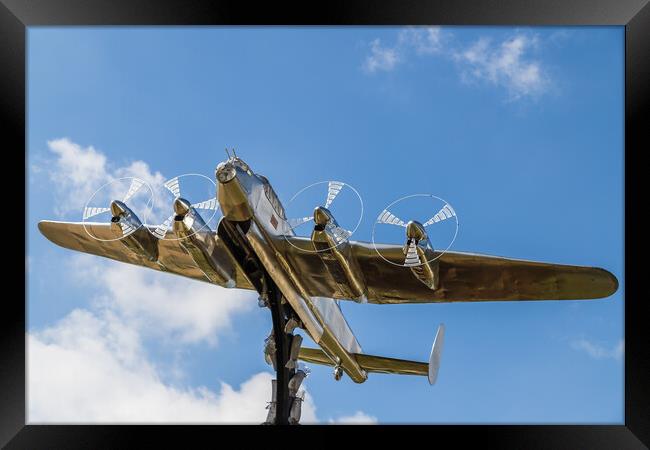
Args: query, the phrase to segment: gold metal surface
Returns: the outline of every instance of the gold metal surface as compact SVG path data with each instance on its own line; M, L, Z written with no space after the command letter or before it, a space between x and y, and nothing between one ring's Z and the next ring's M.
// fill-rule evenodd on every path
M352 380L357 383L364 383L367 379L367 375L363 370L363 368L354 356L355 354L347 351L340 343L333 334L329 330L327 326L325 328L319 344L323 350L319 350L327 357L327 353L336 356L333 358L338 358L339 365ZM328 357L329 362L333 362L332 358ZM302 354L302 348L300 354Z
M219 183L217 190L217 197L224 216L229 220L234 221L245 221L251 218L254 213L250 206L247 192L243 188L239 180L235 178L225 183Z
M428 253L418 245L416 245L416 250L418 254L419 261L421 261L421 264L409 267L414 276L420 281L426 285L429 289L434 290L438 287L438 265L437 261L430 261L434 257L430 255L434 252Z
M174 220L172 230L179 238L179 244L194 261L196 265L210 281L221 286L233 287L235 268L223 247L219 248L216 241L218 237L209 228L198 214L187 214L190 210L189 203L181 203L182 209L178 208L176 212L185 214L182 220ZM175 210L179 203L175 201Z
M404 360L364 354L350 354L356 360L360 367L367 372L376 373L398 374L428 376L428 364L423 362ZM311 363L331 366L335 366L334 362L320 349L306 348L300 348L299 359Z
M366 288L362 273L355 258L351 254L351 245L347 241L337 244L327 230L315 230L312 232L311 239L315 246L319 251L315 252L321 260L326 271L330 273L332 279L338 282L338 289L346 292L345 297L356 300L365 300Z
M438 259L439 287L432 291L412 275L409 268L392 265L381 259L369 243L351 241L352 253L357 259L366 283L368 301L374 303L411 303L473 301L590 299L610 296L618 289L618 280L609 272L600 268L553 264L466 253L448 252ZM159 260L165 268L128 249L119 241L102 241L91 238L84 230L81 223L41 221L38 228L48 239L63 247L128 263L148 267L207 282L206 277L188 253L174 240L158 240ZM274 239L274 244L299 274L310 296L338 298L346 299L350 291L341 289L340 284L347 285L348 279L335 280L330 272L323 269L323 263L318 254L299 250L294 247L312 249L312 243L309 238L288 237L294 246L288 244L284 238ZM96 237L109 240L113 237L108 224L90 224L85 224ZM395 245L382 247L382 254L397 262L403 259L402 246ZM239 267L235 274L236 288L254 289ZM217 247L221 246L217 237Z
M62 247L111 259L131 264L171 273L205 282L209 282L205 275L192 258L180 245L170 230L166 239L157 240L160 265L130 250L119 241L101 241L90 237L85 231L82 223L42 221L38 224L39 229L44 236L54 243ZM243 289L253 289L252 285L237 263L229 257L229 253L219 238L215 235L217 247L216 251L221 253L230 260L235 268L235 287ZM95 224L86 222L86 226L92 234L102 239L111 239L112 237L109 224Z
M253 254L295 312L309 335L322 349L300 349L300 360L340 367L357 383L365 382L368 372L407 374L429 376L429 366L425 363L362 354L361 348L334 299L355 299L379 304L535 300L567 300L601 298L612 295L618 289L618 280L609 272L600 268L553 264L458 252L440 253L417 247L419 260L432 262L416 267L404 266L405 253L403 245L375 245L365 242L346 241L337 246L327 231L315 230L311 239L294 236L281 203L266 178L255 174L239 158L231 158L217 168L217 197L224 216L219 229L227 231L220 235L202 226L202 218L189 215L175 222L165 239L157 239L143 226L122 240L116 240L109 224L85 222L85 226L97 239L92 238L81 223L42 221L38 226L42 234L57 245L75 250L227 287L255 289L242 267L246 267ZM425 237L422 224L410 221L406 234L421 238ZM329 211L316 209L314 216L317 224L324 226L332 219ZM174 205L176 214L190 212L190 203L179 198ZM249 267L250 278L258 284L258 291L263 292L254 271ZM325 245L325 251L314 252L319 245Z
M555 264L521 260L485 255L455 252L447 252L438 259L438 287L433 291L411 274L410 268L389 264L378 255L371 243L350 241L352 253L357 259L368 289L368 301L372 303L416 303L439 302L531 300L566 300L602 298L612 295L618 289L618 280L609 272L600 268ZM312 244L309 239L298 237L286 237L294 245L284 244L283 252L302 276L304 284L310 295L346 299L339 285L347 280L334 280L330 272L323 270L322 262L317 254L297 250L293 247L310 249ZM404 257L402 246L385 245L380 248L383 256L399 265Z

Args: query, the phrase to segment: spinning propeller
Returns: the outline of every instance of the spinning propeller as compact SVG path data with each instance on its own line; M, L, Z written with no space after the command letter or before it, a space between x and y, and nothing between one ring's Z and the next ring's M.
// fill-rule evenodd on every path
M408 267L417 267L429 262L433 261L443 255L451 246L455 240L458 230L458 221L456 213L452 206L444 200L431 194L416 194L396 200L385 208L379 215L373 227L372 240L376 251L381 257L392 264ZM375 243L375 229L379 225L387 225L405 228L406 241L404 248L404 259L402 263L398 264L384 256ZM406 222L393 212L401 203L415 203L418 211L424 210L437 211L423 222L413 220ZM446 235L451 237L447 245L433 257L427 257L426 250L434 251L430 239L430 233L435 236ZM432 226L442 222L454 224L439 234L438 229ZM425 199L431 200L434 205L425 205Z
M103 241L112 241L122 239L133 233L142 226L142 223L132 210L127 204L129 202L133 203L145 210L145 214L151 209L153 202L153 191L150 185L141 179L133 177L125 177L110 181L93 193L84 207L82 219L84 229L91 238ZM115 239L103 239L93 233L91 223L101 223L108 219ZM121 198L121 200L111 200L109 206L88 206L101 202L105 202L116 198ZM103 219L95 222L89 222L90 218ZM128 190L124 189L128 180L130 182ZM149 195L145 202L143 198L147 191ZM126 190L124 196L118 195Z
M311 215L307 215L287 220L293 234L298 234L307 228L301 226L313 221L315 230L327 230L335 243L327 248L320 248L312 252L321 252L337 246L348 240L357 229L361 221L363 213L363 202L357 190L350 185L339 181L322 181L308 186L300 190L292 197L287 205L288 209L303 210L321 202L321 206L317 206ZM357 205L360 211L358 219L355 224L354 218L349 219L350 211L356 209ZM303 251L310 251L303 248L299 249Z
M210 211L213 211L212 215L205 220L206 226L211 219L215 216L219 206L216 196L204 201L193 204L181 196L189 194L185 187L189 180L201 181L203 183L210 183L209 189L216 193L216 183L204 175L196 174L185 174L172 178L164 183L164 187L173 195L173 206L174 212L151 232L159 239L174 240L182 239L175 237L167 237L167 232L171 226L174 220L181 220L194 209ZM193 232L200 231L201 228ZM205 182L201 179L208 180Z

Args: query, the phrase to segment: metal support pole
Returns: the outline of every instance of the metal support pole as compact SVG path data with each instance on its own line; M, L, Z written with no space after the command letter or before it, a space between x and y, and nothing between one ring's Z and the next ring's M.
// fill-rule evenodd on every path
M276 402L276 414L275 425L285 425L289 424L290 407L291 408L289 393L289 382L295 373L295 369L289 369L285 366L289 360L290 346L294 335L285 333L285 329L287 318L282 301L282 295L275 285L271 284L269 291L269 307L271 311L273 326L273 332L276 348L275 354L276 360Z

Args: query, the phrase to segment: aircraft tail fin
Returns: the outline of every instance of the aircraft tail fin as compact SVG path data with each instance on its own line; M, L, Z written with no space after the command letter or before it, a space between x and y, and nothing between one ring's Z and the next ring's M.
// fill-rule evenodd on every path
M427 376L429 380L430 384L434 384L437 378L439 369L443 343L444 339L444 325L440 324L432 348L429 360L429 363L406 360L358 353L352 353L360 367L371 373L383 373ZM320 349L306 348L300 348L299 359L311 363L332 366L334 366L334 362Z
M444 334L445 328L444 324L440 324L437 331L436 336L433 343L432 348L429 359L428 370L428 379L431 386L436 382L441 361L442 352L444 341Z

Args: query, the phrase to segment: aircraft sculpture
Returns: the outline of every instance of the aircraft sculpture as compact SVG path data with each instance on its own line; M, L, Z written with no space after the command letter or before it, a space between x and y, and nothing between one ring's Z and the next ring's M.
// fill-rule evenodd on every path
M427 363L364 354L342 313L338 300L387 304L498 301L595 299L610 296L618 289L618 280L610 272L599 268L554 264L451 251L446 248L433 248L430 237L434 234L437 223L458 220L455 210L446 202L422 221L404 221L388 206L378 215L375 225L403 228L403 242L399 244L381 244L373 243L349 240L353 232L339 225L331 210L342 190L355 188L338 181L322 182L326 195L311 213L297 219L290 219L267 178L256 173L234 153L215 168L216 193L213 198L195 203L184 197L182 176L171 179L164 185L174 196L172 214L159 225L149 225L128 206L135 195L152 189L142 179L132 178L127 193L106 205L86 204L82 222L41 221L38 225L41 233L54 243L67 248L231 288L254 290L259 293L259 305L270 309L273 327L264 349L266 361L277 371L266 424L298 423L303 396L299 388L309 371L298 365L298 360L332 366L336 381L346 374L356 383L363 383L371 372L427 376L431 385L437 380L444 337L444 325L439 325ZM293 332L298 328L303 329L320 348L302 348L302 336ZM213 216L218 209L223 213L214 231L207 224L206 214ZM306 237L298 236L295 229L308 225L312 233ZM106 222L90 221L102 216L111 217Z

